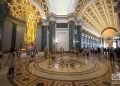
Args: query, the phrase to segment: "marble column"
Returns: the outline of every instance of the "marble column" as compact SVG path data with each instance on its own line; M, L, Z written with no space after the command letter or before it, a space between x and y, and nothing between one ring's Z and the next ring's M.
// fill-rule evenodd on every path
M47 34L48 26L42 26L42 39L41 48L42 46L41 51L43 51L46 46L47 48Z
M85 46L85 30L82 30L83 36L83 41L82 42L84 48Z
M116 49L118 46L118 40L116 38Z
M102 42L102 47L104 47L104 38L101 38Z
M88 31L88 48L90 48L90 33Z
M3 36L4 28L4 24L8 11L7 4L4 2L0 1L0 50L2 50L2 46Z
M94 48L94 38L93 34L91 35L92 39L91 40L92 48Z
M85 48L87 48L87 36L86 31L84 31L84 35L85 39L84 40Z
M82 37L81 32L82 26L81 25L77 25L76 27L77 31L77 35L78 45L78 49L82 48L81 47L81 35Z
M54 21L50 21L49 24L49 50L54 51L55 49L55 30L56 32L55 27L56 22Z
M81 28L81 48L83 48L83 30Z
M90 32L90 48L92 48L92 37Z
M12 35L11 44L11 48L15 48L16 42L16 34L17 24L13 23L12 24Z
M86 41L87 48L89 48L89 37L88 39L89 35L89 33L90 32L86 31L86 36L87 34Z
M94 36L94 46L96 49L96 46L95 35Z
M75 22L73 21L69 21L69 49L74 49L74 36L75 32L74 34L75 26Z

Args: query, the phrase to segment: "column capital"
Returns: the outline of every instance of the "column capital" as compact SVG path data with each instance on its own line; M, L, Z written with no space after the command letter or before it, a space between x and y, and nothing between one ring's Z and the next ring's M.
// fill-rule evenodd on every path
M48 26L49 25L49 21L47 19L43 19L45 20L42 20L42 26Z
M76 21L76 15L75 17L74 13L72 13L68 15L68 22L71 21L77 22Z
M56 21L56 15L54 13L50 13L48 16L48 20L51 21Z
M79 19L77 19L75 23L75 25L80 26L81 26L81 20Z
M80 30L84 33L85 33L85 29Z

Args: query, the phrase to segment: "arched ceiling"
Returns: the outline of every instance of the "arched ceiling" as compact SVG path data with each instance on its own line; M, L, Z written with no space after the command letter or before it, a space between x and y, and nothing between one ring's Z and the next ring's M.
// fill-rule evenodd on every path
M27 11L31 10L31 11L35 16L33 17L36 17L37 21L40 22L41 22L42 17L41 14L43 14L44 11L44 15L47 16L48 14L48 8L46 3L45 0L37 0L39 4L39 6L41 6L42 11L39 10L39 7L38 7L31 2L31 0L10 0L8 1L9 11L9 15L10 15L20 20L25 21L26 17L26 15Z
M110 28L106 30L102 33L102 36L105 38L110 38L115 36L116 35L116 31Z
M34 13L36 13L36 14L38 21L44 16L48 17L49 13L53 13L57 15L67 15L74 12L74 13L77 17L77 19L79 19L88 27L100 34L104 29L108 27L117 28L117 18L116 14L114 10L114 0L64 0L64 3L63 0L28 0L30 3L30 5ZM9 2L10 12L9 14L16 17L17 18L24 20L25 18L25 10L26 6L25 1L27 0L10 0ZM109 32L108 30L107 32Z
M114 1L112 0L79 0L79 2L77 6L76 7L75 13L78 17L79 19L80 17L85 24L99 33L101 33L104 29L108 27L112 27L116 29L117 27L117 17L114 10ZM109 35L109 31L107 31L108 33Z

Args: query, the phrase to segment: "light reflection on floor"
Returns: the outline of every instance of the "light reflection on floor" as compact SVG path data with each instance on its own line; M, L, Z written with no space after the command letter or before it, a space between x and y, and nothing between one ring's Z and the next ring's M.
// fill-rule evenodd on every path
M108 71L107 69L103 74L97 77L93 76L95 77L89 78L92 76L82 76L83 78L80 77L80 78L74 76L74 78L70 76L69 78L64 76L67 75L67 71L69 71L68 75L69 74L73 74L71 73L76 71L74 70L69 70L74 68L72 68L72 67L74 63L70 63L70 60L67 62L62 62L56 61L52 63L52 61L50 64L51 68L49 68L47 69L48 59L47 60L43 58L37 58L32 62L28 59L30 58L23 58L19 60L17 60L16 71L15 77L9 80L14 84L15 84L19 86L35 86L40 83L44 83L45 85L46 86L115 86L113 85L112 84L111 75L112 73L116 73L120 71L120 66L118 62L109 61L109 58L105 56L101 55L97 55L91 56L88 58L82 56L76 57L74 54L71 56L78 59L76 60L81 59L85 61L83 63L87 62L88 63L90 64L90 62L100 62L100 64L103 64L108 67ZM46 69L42 72L46 71L45 76L44 74L41 76L38 70L36 73L34 72L36 67L42 67ZM57 72L61 72L62 72L63 76L62 79L57 76L55 79L56 71L54 70L52 70L56 68L57 68L61 69L59 70L57 70ZM69 55L67 54L65 54L66 58L64 60L67 58L69 58ZM81 72L79 68L76 73L80 74L79 73ZM86 68L84 68L84 64L82 69L82 67L83 66L79 66L82 70ZM54 65L54 68L51 67L53 67L53 63L58 63L57 65ZM99 74L104 71L98 71L101 72L96 74L96 75L100 75ZM51 71L52 75L49 75L50 71ZM59 55L55 56L57 57L61 56ZM61 65L60 65L61 62L63 64ZM60 71L62 69L60 68L63 68L62 71ZM88 79L84 78L87 77L88 77ZM31 65L34 64L35 62L35 65ZM41 65L43 66L38 66ZM73 79L76 78L75 80ZM80 65L82 64L78 64ZM84 71L83 73L85 73ZM41 63L43 64L40 64ZM65 64L66 63L68 64ZM107 74L106 72L107 71Z

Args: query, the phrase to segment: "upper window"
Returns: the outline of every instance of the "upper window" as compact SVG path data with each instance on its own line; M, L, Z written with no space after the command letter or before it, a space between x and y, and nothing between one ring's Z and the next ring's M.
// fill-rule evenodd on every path
M68 24L66 23L56 23L56 28L67 28L68 26Z

